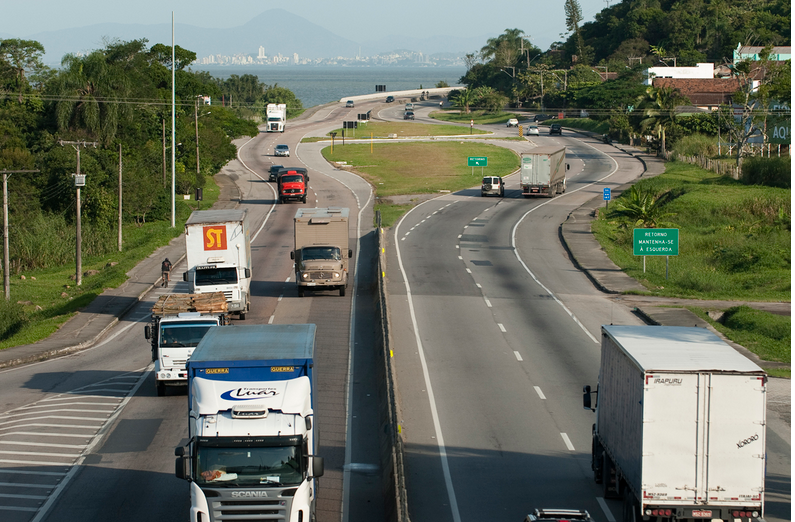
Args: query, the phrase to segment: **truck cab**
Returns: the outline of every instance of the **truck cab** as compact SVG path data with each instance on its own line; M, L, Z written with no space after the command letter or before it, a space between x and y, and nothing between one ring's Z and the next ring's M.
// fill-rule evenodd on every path
M278 177L278 185L279 201L282 203L292 200L297 200L303 203L307 202L308 185L309 179L307 169L303 168L284 168L279 170Z
M295 247L290 257L295 261L296 283L298 287L298 296L303 297L306 289L327 290L338 290L340 295L344 297L348 281L348 259L352 256L352 252L348 247L348 219L349 209L345 208L332 207L328 208L298 209L294 221L294 233Z

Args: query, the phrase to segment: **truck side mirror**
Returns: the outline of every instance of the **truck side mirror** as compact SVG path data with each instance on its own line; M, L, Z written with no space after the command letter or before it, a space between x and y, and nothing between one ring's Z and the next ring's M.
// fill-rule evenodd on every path
M352 258L352 251L350 248L348 251L348 258Z
M180 479L186 480L190 480L190 472L189 468L190 460L185 454L185 448L181 446L176 448L175 449L175 455L177 458L175 460L175 476Z
M323 476L324 472L324 461L323 457L311 456L312 470L312 474L310 478L318 478Z
M566 164L566 170L570 170L570 164Z
M149 340L150 338L151 340L151 329L150 325L146 325L145 328L144 335L145 333L145 339Z
M249 268L245 268L244 271L244 278L251 278L251 271Z
M187 272L183 272L183 281L187 282L188 280L188 274Z
M308 417L305 419L305 423L307 431L311 430L312 426L312 421L310 417Z
M296 252L292 251L291 250L290 255L291 260L295 260L295 253Z
M592 407L591 392L592 394L590 385L585 385L583 388L583 409L594 411Z

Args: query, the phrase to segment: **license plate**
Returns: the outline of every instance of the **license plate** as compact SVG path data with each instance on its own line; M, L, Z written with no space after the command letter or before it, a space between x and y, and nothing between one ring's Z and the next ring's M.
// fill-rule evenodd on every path
M712 511L710 510L694 510L691 515L695 518L712 518Z

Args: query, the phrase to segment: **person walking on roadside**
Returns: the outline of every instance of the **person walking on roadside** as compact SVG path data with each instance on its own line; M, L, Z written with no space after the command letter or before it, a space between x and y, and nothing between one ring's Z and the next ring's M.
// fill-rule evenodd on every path
M172 268L172 264L168 258L165 258L161 265L162 281L162 287L168 287L168 283L170 280L170 272Z

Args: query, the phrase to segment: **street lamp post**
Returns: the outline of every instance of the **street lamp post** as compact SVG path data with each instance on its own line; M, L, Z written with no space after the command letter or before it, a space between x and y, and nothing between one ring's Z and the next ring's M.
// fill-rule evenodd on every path
M73 146L77 152L76 169L76 174L73 174L76 190L76 286L82 285L82 248L81 225L81 193L80 188L85 185L85 175L82 175L80 169L80 148L85 147L90 145L96 148L98 142L71 141L59 140L59 145L63 146L68 144Z

